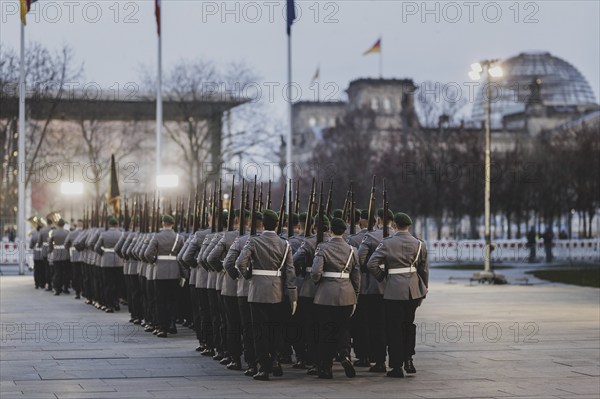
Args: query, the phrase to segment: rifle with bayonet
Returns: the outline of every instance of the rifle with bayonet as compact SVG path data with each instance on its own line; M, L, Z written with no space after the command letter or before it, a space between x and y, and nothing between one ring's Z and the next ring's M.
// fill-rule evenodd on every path
M256 231L256 225L257 193L257 182L256 180L257 178L255 174L254 183L253 194L251 210L251 219L250 234L251 236L255 236L257 232Z
M320 193L318 207L316 226L317 230L316 235L316 243L317 245L323 242L324 236L323 232L324 220L324 213L325 211L323 201L323 182L321 182Z
M232 180L231 192L229 205L228 212L228 231L233 231L234 229L235 212L234 203L234 199L235 175L233 175Z
M246 196L245 190L247 190L246 186L245 185L245 179L242 178L242 186L240 198L240 202L239 229L239 235L240 237L244 235L245 233L246 212L245 208L246 204L245 203L246 199L245 194Z
M374 175L372 179L372 183L368 212L368 224L367 231L369 232L373 231L373 229L375 221L375 211L376 213L375 204L375 182L376 176Z
M333 192L333 178L330 183L330 185L326 207L325 214L331 219L332 198Z
M271 209L272 202L271 199L271 180L269 180L268 183L268 190L266 200L266 205L265 209Z
M125 233L129 231L129 210L127 198L125 196L124 201L124 217L122 221ZM120 212L118 213L121 213L121 209L119 209Z
M294 227L292 223L293 204L292 193L292 181L293 180L289 179L288 190L288 220L287 218L288 224L288 239L292 237L293 237L294 231ZM284 191L284 195L285 197L285 193Z
M349 233L351 234L355 234L356 232L356 218L355 213L356 215L356 210L355 206L356 204L354 200L354 194L353 189L350 193L350 205L351 203L350 210L350 228Z
M222 180L220 177L219 182L219 187L217 197L217 206L216 210L217 224L217 232L222 232L223 230L223 222L222 211L223 207L222 190Z
M286 187L284 185L284 189L281 201L279 216L278 222L276 230L277 235L281 235L284 223L285 217L285 204L286 194L285 196L286 191ZM288 229L289 231L289 227L288 225Z
M314 202L316 185L315 178L313 178L312 183L311 192L310 190L307 209L307 216L305 224L305 228L304 233L305 233L305 237L310 237L311 233L312 219L312 214L314 210Z
M259 212L263 212L263 184L261 181L260 186L260 188L258 198L258 210Z
M389 236L388 215L388 209L387 192L385 182L385 177L382 182L383 194L382 192L383 202L383 213L382 217L383 223L383 238L385 238Z
M295 201L294 208L294 213L299 214L300 210L300 195L299 193L300 181L298 178L296 185Z

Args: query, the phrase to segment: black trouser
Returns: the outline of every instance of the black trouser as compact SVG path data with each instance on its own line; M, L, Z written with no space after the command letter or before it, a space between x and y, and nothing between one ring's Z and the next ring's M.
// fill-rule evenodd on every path
M284 295L281 305L282 319L283 323L282 330L282 335L283 345L281 354L287 356L291 356L293 352L292 347L296 354L297 359L302 359L305 352L304 340L301 339L303 333L301 329L301 323L296 316L297 314L292 315L291 310L291 305L288 296Z
M229 354L235 360L239 360L242 353L242 332L240 312L238 302L238 298L234 296L221 296L225 308L227 331L226 341Z
M147 294L148 282L146 276L139 274L138 277L139 288L140 304L140 310L145 323L150 323L150 315L148 311L149 310L147 298Z
M183 287L178 288L178 312L177 319L183 319L188 321L192 321L193 319L191 303L191 294L190 296L191 290L188 282L186 278L186 282Z
M46 282L46 267L45 262L41 259L37 260L34 260L34 282L36 287L45 288Z
M123 267L101 267L103 283L104 303L107 307L114 308L118 303L118 292L119 282L122 277L123 273Z
M66 270L69 266L69 261L54 261L53 264L54 273L53 274L53 284L54 288L57 293L61 293L63 288L64 282L64 274Z
M324 369L330 369L332 366L332 360L336 354L343 358L349 357L348 348L350 317L353 306L337 306L315 305L319 329L318 360L320 366Z
M210 311L210 318L212 329L212 335L213 345L216 350L221 351L223 350L223 343L221 337L221 322L219 297L217 296L217 292L215 288L211 288L207 289L209 307Z
M270 304L272 303L252 303L251 301L250 306L254 331L254 344L257 361L263 371L268 372L272 372L272 365L273 361L278 360L280 351L282 346L282 339L281 335L282 323L281 307L280 303Z
M72 265L70 261L65 261L67 262L64 266L62 271L63 277L62 275L63 290L68 290L68 288L72 287Z
M363 299L361 294L358 299L356 311L351 318L351 332L353 339L353 347L355 355L358 359L364 360L369 358L370 350L370 344L368 338L368 323L367 318L368 314L367 303L368 301Z
M244 358L249 367L256 367L256 354L254 344L254 334L251 313L247 295L242 297L237 297L241 323Z
M225 306L224 299L221 295L221 290L217 290L218 307L219 313L220 322L219 331L219 335L221 340L221 344L222 350L226 352L228 351L227 334L228 330L227 323L226 309Z
M196 289L195 285L188 285L190 300L192 316L192 320L196 337L199 343L203 343L204 341L202 336L201 323L200 313L199 294L199 290Z
M140 281L140 277L136 274L132 274L127 277L129 277L130 285L128 288L128 305L130 313L133 319L141 320L144 318L144 314L142 306L142 297Z
M52 288L54 277L53 278L54 273L54 269L52 263L51 265L47 258L43 260L43 261L45 265L44 269L45 271L45 279L48 284L48 288Z
M302 333L301 338L305 345L300 344L297 346L306 348L303 354L301 357L306 361L311 362L316 365L317 363L318 337L318 324L316 316L316 312L313 304L314 298L304 297L299 297L298 309L299 315L302 325Z
M376 294L361 295L361 299L366 301L367 313L367 325L368 341L370 344L370 349L369 358L376 363L385 363L386 357L386 349L385 314L383 300L383 295Z
M72 276L72 287L75 291L76 295L80 295L82 290L82 268L83 266L81 262L71 262Z
M171 326L174 323L177 312L177 298L179 287L179 279L168 279L166 280L154 280L156 284L156 313L158 321L159 329L166 332Z
M155 280L146 279L146 302L148 318L150 324L154 326L158 326L158 321L156 313L156 287Z
M92 275L94 276L94 297L97 302L103 305L107 305L106 299L104 294L104 290L103 288L105 283L103 274L101 266L92 265L91 267L93 271Z
M205 341L206 345L211 349L214 349L214 340L212 322L209 300L208 289L206 288L197 288L199 304L201 324L201 335Z
M90 300L93 300L93 282L91 274L91 266L87 263L82 263L82 292L85 297Z
M415 354L416 332L416 327L414 323L416 309L420 303L422 299L413 299L409 300L383 300L384 304L386 321L386 331L388 343L389 365L392 368L401 368L404 361L408 360Z
M551 244L549 245L545 245L546 258L546 262L549 263L551 263L553 259L552 249L552 245Z

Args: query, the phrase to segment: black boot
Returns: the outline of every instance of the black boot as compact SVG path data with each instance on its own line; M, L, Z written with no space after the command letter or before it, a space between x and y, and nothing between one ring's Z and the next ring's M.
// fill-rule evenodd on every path
M386 368L385 363L376 363L374 366L370 367L369 372L380 373L384 373L386 372Z
M318 378L323 379L333 379L332 368L331 366L326 366L324 367L319 368L318 374Z
M278 377L284 376L283 375L283 370L280 362L276 360L274 362L273 360L272 368L273 376Z
M247 370L244 373L245 376L252 377L257 374L257 371L255 366L249 366Z
M412 358L407 360L404 363L404 369L407 374L412 374L416 373L416 369L414 366Z
M344 369L345 373L345 375L349 378L353 378L356 374L355 370L349 358L347 357L341 356L341 364Z
M393 368L393 369L388 372L387 372L386 376L388 377L395 378L404 378L404 374L403 373L402 368Z

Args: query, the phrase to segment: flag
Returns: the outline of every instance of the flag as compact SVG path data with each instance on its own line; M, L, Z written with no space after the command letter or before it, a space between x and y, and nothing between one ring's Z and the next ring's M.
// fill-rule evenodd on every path
M366 51L363 55L365 55L373 53L381 53L381 38L377 40L377 41L371 48Z
M161 4L160 0L155 0L155 12L157 27L157 33L160 37L161 31Z
M288 36L291 35L291 27L296 17L295 9L294 0L287 0L287 32Z
M110 179L110 183L108 197L108 202L112 207L112 215L120 215L120 194L118 184L118 179L114 154L111 155Z
M318 67L312 79L312 82L318 81L320 78L320 67Z
M20 14L23 25L26 25L26 14L30 11L31 7L32 4L38 0L20 0Z

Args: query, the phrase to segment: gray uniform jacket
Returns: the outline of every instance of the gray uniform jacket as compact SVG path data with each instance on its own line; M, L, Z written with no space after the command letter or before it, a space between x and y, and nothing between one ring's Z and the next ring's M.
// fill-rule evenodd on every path
M95 247L96 243L100 237L101 232L105 230L102 228L96 228L91 231L86 240L85 245L87 251L88 263L95 266L100 266L100 255L95 251Z
M213 239L218 235L222 233L210 233L205 236L200 249L197 260L198 264L207 272L207 277L206 288L211 289L216 289L217 275L212 270L209 265L207 261L208 254L210 250L217 243L215 242L213 246Z
M211 233L211 229L205 229L203 230L199 230L194 234L189 243L188 246L183 255L182 260L184 264L191 268L196 270L195 279L195 288L207 288L207 282L208 274L204 268L198 266L197 258L203 242L207 234Z
M221 286L221 295L228 296L237 296L237 280L232 278L229 274L225 273L223 264L231 246L239 235L239 230L226 231L221 238L210 252L207 258L208 263L212 269L217 271L221 277L222 281Z
M123 267L123 260L119 257L117 255L115 251L115 247L121 236L121 232L117 227L112 227L107 230L102 232L101 233L94 247L95 252L100 256L100 267Z
M65 261L69 261L69 255L68 251L65 247L65 242L69 233L70 232L59 226L58 228L51 230L48 234L49 243L48 248L48 259L50 262Z
M316 235L312 235L312 236L305 238L300 247L293 257L293 261L298 279L303 279L299 293L299 297L314 298L316 291L316 286L311 277L312 267L316 246ZM328 241L330 237L328 233L324 233L324 242Z
M364 228L352 235L347 236L346 240L349 244L358 249L363 240L366 233L368 229ZM367 273L362 270L361 269L360 294L364 294L366 292L367 284Z
M79 251L75 250L74 243L79 235L83 232L82 228L79 227L74 230L70 232L67 236L65 243L65 247L69 253L70 259L72 263L80 262L82 261L82 257Z
M319 305L340 306L355 305L360 286L360 274L357 251L341 237L333 237L328 242L322 243L316 248L311 275L312 279L317 285L316 291L314 299L314 303Z
M29 248L33 250L34 260L43 260L41 249L38 245L39 238L39 234L37 230L33 230L31 234L31 236Z
M249 237L236 262L236 266L243 277L250 280L248 302L259 303L280 303L283 299L283 287L286 286L290 302L297 301L297 295L295 283L295 274L290 245L273 231L264 231L260 236ZM260 275L254 271L272 272L279 271L280 276Z
M183 245L183 238L171 229L164 228L153 236L148 245L144 253L144 257L151 263L155 263L155 274L154 276L156 280L161 280L178 279L185 276L185 272L180 267L176 259L176 255Z
M50 231L55 227L53 226L46 226L42 228L41 228L39 232L38 239L38 245L41 249L41 254L43 259L47 259L48 257L48 253L49 239L48 235Z
M383 228L378 228L380 229L365 233L363 240L359 247L358 252L361 272L366 273L366 287L364 293L365 295L376 294L381 295L384 293L385 285L385 281L379 281L370 274L368 273L367 264L370 257L383 239ZM390 237L395 234L394 229L390 228L389 232Z
M236 261L250 236L248 231L245 235L236 238L230 247L223 263L224 268L230 278L237 281L237 287L236 296L241 297L247 297L249 292L249 280L243 279L235 265Z
M405 300L422 298L426 296L428 284L428 267L427 252L425 243L417 239L407 232L399 232L394 235L383 240L369 260L367 265L370 272L379 281L387 280L383 299L398 300ZM403 273L394 273L393 269L405 269ZM385 265L385 271L380 269L381 264Z
M179 265L185 269L189 275L188 282L189 286L195 286L196 280L196 276L197 268L191 268L183 261L183 257L186 252L188 247L190 243L194 238L194 234L188 234L186 239L181 249L177 255L177 260Z

